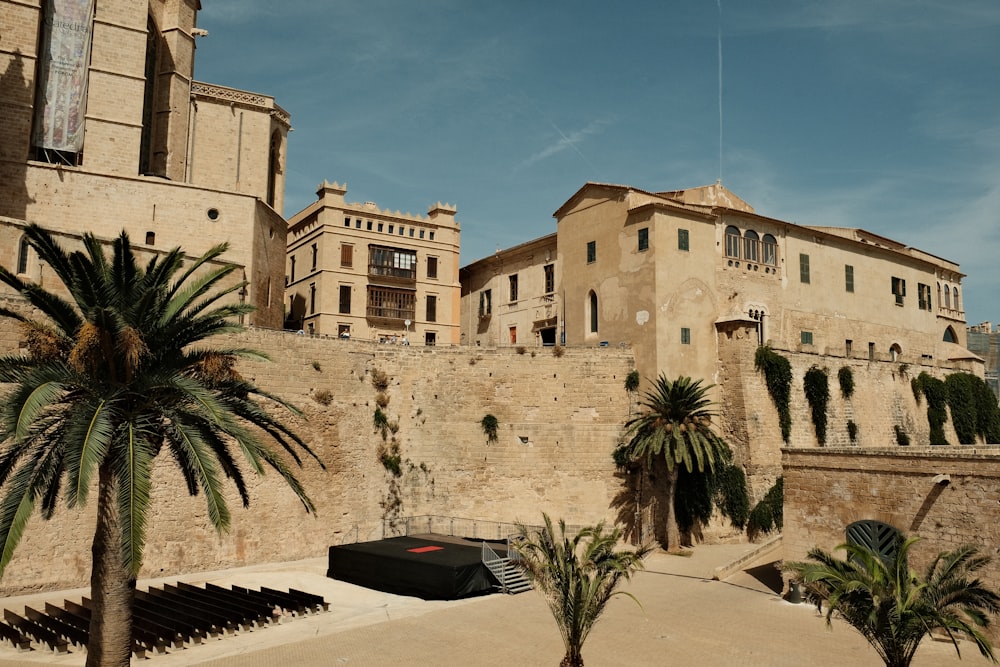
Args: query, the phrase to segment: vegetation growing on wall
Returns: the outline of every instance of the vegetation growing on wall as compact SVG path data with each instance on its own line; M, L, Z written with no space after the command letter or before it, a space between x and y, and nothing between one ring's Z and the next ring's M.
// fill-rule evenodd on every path
M780 531L783 526L783 477L778 477L775 483L760 502L758 502L750 512L747 522L747 534L750 539L754 539L763 534L769 534L774 531Z
M988 443L1000 443L1000 413L995 396L984 380L968 373L953 373L944 380L947 390L947 403L950 409L952 421L960 444L976 444L978 436Z
M376 408L373 417L373 427L376 432L380 432L383 441L387 440L389 428L389 422L388 417L380 408Z
M814 365L806 373L804 377L804 389L806 397L811 409L811 415L819 445L825 445L826 441L827 419L827 408L829 397L828 374L827 369L822 369Z
M733 526L742 530L746 525L750 509L750 501L743 468L728 461L717 463L715 469L693 474L682 467L678 480L676 508L678 524L682 531L689 532L694 528L708 524L714 510L718 510L721 515L729 519Z
M637 392L640 384L640 375L638 370L633 370L627 374L624 384L625 391L631 393Z
M853 372L850 366L842 366L838 372L838 380L840 385L841 393L844 399L850 399L853 395L855 386L854 381Z
M917 386L928 402L927 415L930 431L930 445L948 445L942 426L947 422L948 414L946 409L948 394L948 390L945 382L934 377L925 372L921 372L915 380Z
M852 420L847 420L847 429L850 440L852 444L856 444L858 429L857 424Z
M777 409L783 441L788 444L790 438L791 430L790 400L792 375L790 362L767 346L759 346L755 355L755 366L756 370L763 373L769 394Z
M376 368L371 371L371 381L374 388L379 392L384 392L389 388L389 375L380 369Z
M493 414L487 414L481 419L481 424L483 431L487 438L487 444L495 444L498 440L498 420Z
M897 443L900 446L910 446L910 440L908 435L902 427L898 425L894 425L894 430Z
M313 399L318 403L325 406L330 404L333 400L333 396L332 392L328 389L318 389L313 394Z

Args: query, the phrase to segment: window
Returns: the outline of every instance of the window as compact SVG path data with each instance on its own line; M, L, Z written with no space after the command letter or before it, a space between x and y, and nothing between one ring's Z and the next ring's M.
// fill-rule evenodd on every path
M393 234L395 229L394 225L390 224L388 227L388 232L389 234Z
M411 280L416 280L416 251L375 245L369 247L369 275L383 276Z
M903 540L901 532L891 525L875 520L861 520L848 525L846 532L846 540L848 544L864 547L875 553L885 562L894 559Z
M545 289L545 294L551 294L554 290L554 264L548 264L543 266Z
M954 330L950 325L945 330L943 337L944 342L954 343L958 343L957 337Z
M339 314L350 314L351 310L351 285L341 285L339 288Z
M806 284L810 283L810 269L809 254L800 254L799 256L800 260L800 282Z
M377 232L383 232L383 227L384 223L380 222L378 223L377 224Z
M509 342L512 346L517 344L517 327L512 325L509 329Z
M349 339L351 336L351 329L350 325L346 324L338 324L338 338L343 339Z
M901 346L895 343L890 346L890 360L893 362L897 362L902 353Z
M918 309L930 311L932 310L931 299L931 288L929 285L918 283Z
M311 270L315 271L317 267L318 253L318 247L316 243L311 244Z
M19 247L17 270L17 274L26 274L27 272L29 251L30 246L26 237L22 237Z
M435 238L435 233L434 231L430 231L429 234L429 240L433 241Z
M145 237L145 243L148 245L155 245L155 232L147 231Z
M311 282L310 287L310 314L315 314L316 298L316 284Z
M589 315L590 325L589 329L590 333L598 333L598 299L596 294L594 291L590 291L589 296L589 309L590 311Z
M649 246L649 232L648 228L642 228L638 230L638 251L646 251Z
M438 275L438 257L427 257L427 279L437 279Z
M848 338L845 342L845 356L849 358L852 356L853 341Z
M479 316L482 318L490 316L492 313L492 298L491 289L486 289L480 292L479 311Z
M759 262L759 236L754 230L748 230L744 235L744 248L745 252L744 257L749 262Z
M367 317L399 320L414 319L415 311L415 294L412 290L398 289L374 286L368 286Z
M854 293L854 267L851 265L845 265L845 289L847 292Z
M518 274L514 274L509 276L509 300L512 302L516 302L518 299Z
M761 243L762 259L763 263L770 266L777 266L777 243L775 237L769 234L765 234L762 239Z
M959 293L956 285L953 289L953 301L955 310L961 310L959 302Z
M950 296L951 294L951 290L949 285L945 284L944 289L944 307L951 309L951 300Z
M347 244L342 244L341 249L341 267L352 267L353 263L353 245Z
M690 328L681 328L681 344L686 345L690 345L691 340L690 333Z
M344 222L344 226L349 228L351 223L351 218L349 217L345 217Z
M366 224L366 230L368 231L372 231L373 227L373 222L369 219Z
M419 237L420 239L424 239L425 237L425 231L424 229L420 229L419 232Z
M362 220L358 219L355 222L355 228L357 229L361 229L362 227Z
M436 322L436 309L437 297L434 295L428 295L426 299L426 322Z
M875 361L875 342L868 342L868 361Z
M891 289L892 293L895 297L895 301L896 305L903 306L904 304L904 298L906 293L905 284L905 280L897 277L892 277L891 282Z
M409 234L408 232L409 237L414 237L414 228L411 227L409 230Z
M587 262L588 264L596 262L596 241L589 241L586 246L587 258Z
M678 229L678 249L682 251L689 251L689 230L685 229Z
M295 276L296 260L295 256L290 256L290 281L293 282L295 281Z
M733 226L728 226L725 231L725 241L726 255L727 257L738 258L740 257L740 249L741 237L739 229Z
M401 224L398 229L398 235L403 236L404 234L404 228Z
M800 331L800 341L802 345L813 345L813 333L809 331Z
M425 346L436 346L436 332L425 332Z

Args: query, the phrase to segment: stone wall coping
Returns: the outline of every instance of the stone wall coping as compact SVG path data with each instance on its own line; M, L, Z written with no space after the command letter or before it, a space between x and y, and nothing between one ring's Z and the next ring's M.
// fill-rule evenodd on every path
M784 465L793 464L792 460L805 457L830 458L847 456L860 458L907 459L961 460L966 459L991 460L1000 461L1000 445L987 445L985 446L954 446L902 447L895 446L880 448L841 447L837 448L797 448L785 447L781 449Z

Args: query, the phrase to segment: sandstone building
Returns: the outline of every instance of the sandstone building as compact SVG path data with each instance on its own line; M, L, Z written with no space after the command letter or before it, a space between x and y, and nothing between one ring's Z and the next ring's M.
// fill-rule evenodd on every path
M379 209L373 202L349 203L345 200L346 185L324 182L317 191L317 200L290 219L286 271L286 327L311 334L420 345L455 345L459 343L459 225L455 218L457 208L440 202L430 207L427 217Z
M720 185L654 193L623 185L587 183L555 212L558 232L472 263L462 269L463 338L473 345L492 346L555 344L594 346L631 345L643 377L683 374L718 381L720 340L743 326L749 327L758 341L782 349L855 359L946 364L977 360L965 347L966 337L959 265L864 230L806 226L758 215L751 206Z
M268 96L193 81L198 0L0 0L0 100L3 110L0 139L0 263L33 280L43 280L43 271L22 239L21 229L29 221L43 226L69 242L88 231L107 240L125 229L136 247L150 253L179 246L195 257L223 240L231 245L223 260L238 265L249 286L238 295L258 307L248 322L266 327L281 327L286 222L282 217L285 151L290 116Z

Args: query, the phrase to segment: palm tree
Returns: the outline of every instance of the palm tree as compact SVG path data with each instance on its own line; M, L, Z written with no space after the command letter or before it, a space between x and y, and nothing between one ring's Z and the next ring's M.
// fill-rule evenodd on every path
M191 495L204 494L211 523L221 532L230 525L230 514L223 496L223 475L232 481L246 507L250 499L241 469L232 452L238 449L250 470L260 475L268 465L284 478L309 513L315 508L278 451L262 443L251 426L270 436L299 464L298 447L316 457L301 439L265 411L255 398L265 398L294 411L292 406L260 390L238 374L233 366L239 357L262 357L259 353L240 348L212 349L197 346L212 336L242 330L232 319L253 309L232 299L242 284L223 286L236 267L214 262L227 248L221 244L187 265L179 248L154 258L142 269L124 232L113 243L110 259L94 235L83 236L83 249L67 253L41 227L29 226L25 232L30 244L65 286L69 301L0 267L0 280L21 294L41 317L31 317L4 307L0 315L18 321L27 341L27 355L0 356L0 382L9 386L0 403L0 574L6 568L36 506L45 520L52 517L61 496L70 509L84 504L97 476L97 518L92 547L91 593L93 605L87 665L128 665L131 642L131 607L136 577L142 562L150 504L150 479L155 457L163 451L178 465Z
M716 415L706 394L713 385L703 387L701 380L694 381L683 376L671 382L662 373L640 403L641 413L626 423L626 437L631 438L623 447L624 458L633 461L644 461L651 472L666 470L654 476L664 478L665 510L665 530L660 539L664 547L675 552L680 549L680 537L675 508L675 496L681 465L690 473L703 473L707 467L713 473L717 462L729 460L731 451L726 443L712 428L712 420Z
M649 547L643 545L634 551L616 549L622 535L618 527L606 533L603 522L582 529L572 537L566 535L566 523L560 519L558 535L548 515L543 514L545 527L537 531L522 525L518 526L519 539L512 544L521 559L517 561L544 597L560 630L566 652L559 667L583 667L582 647L590 631L603 612L610 599L616 595L626 595L635 599L631 594L615 590L621 583L628 580L635 571L643 567L642 559L649 553Z
M960 657L956 634L965 635L975 642L983 656L996 663L990 642L979 629L989 627L989 615L1000 611L1000 597L975 577L975 573L991 562L989 557L979 555L976 546L963 546L953 551L942 552L933 559L923 580L908 565L909 549L918 538L903 539L900 535L894 552L885 557L868 547L851 544L840 545L837 549L846 551L847 557L844 561L816 547L808 553L809 562L789 562L783 568L792 573L814 597L827 602L826 623L830 626L835 611L870 643L888 667L905 667L909 665L922 639L933 630L942 631L949 637Z

